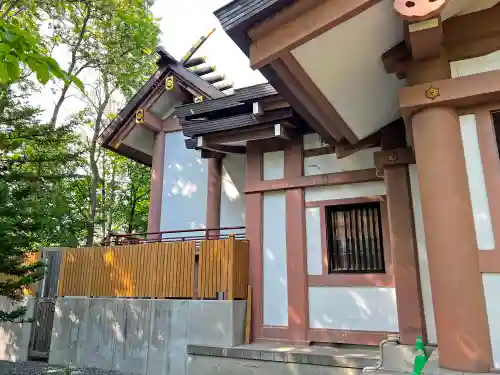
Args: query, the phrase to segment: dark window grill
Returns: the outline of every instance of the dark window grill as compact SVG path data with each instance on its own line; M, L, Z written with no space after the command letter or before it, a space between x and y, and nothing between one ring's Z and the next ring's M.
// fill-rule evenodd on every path
M385 273L385 268L382 229L382 222L380 202L365 203L333 206L326 207L328 266L329 273Z

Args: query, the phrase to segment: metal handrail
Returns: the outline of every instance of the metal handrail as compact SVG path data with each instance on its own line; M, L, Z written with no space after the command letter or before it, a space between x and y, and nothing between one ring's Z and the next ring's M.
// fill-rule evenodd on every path
M237 239L245 239L246 235L245 231L246 227L242 226L236 227L204 228L197 229L173 230L155 232L144 232L127 234L121 233L111 233L102 241L101 245L105 246L114 245L137 244L161 242L170 242L193 241L198 242L202 240L213 239L223 239L233 235ZM192 235L198 232L203 232L203 234L197 235ZM179 234L179 236L169 236L174 234ZM220 233L223 232L227 232L230 231L230 233ZM187 235L181 235L185 233Z

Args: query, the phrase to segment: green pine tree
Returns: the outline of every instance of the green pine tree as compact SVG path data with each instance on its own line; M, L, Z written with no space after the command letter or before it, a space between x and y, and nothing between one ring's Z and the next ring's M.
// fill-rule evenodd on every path
M40 124L37 120L39 110L23 103L23 94L16 94L10 88L5 88L0 91L0 275L0 296L4 296L14 301L21 301L24 296L24 289L43 278L45 270L44 262L38 261L30 264L27 259L32 252L39 250L40 246L49 245L50 237L48 230L53 222L63 222L67 207L60 207L57 197L65 193L58 190L64 181L76 177L73 168L78 159L78 154L73 151L70 145L75 143L75 135L70 127L59 127L55 129L49 125ZM23 320L27 308L20 307L10 312L0 311L0 321L18 322Z

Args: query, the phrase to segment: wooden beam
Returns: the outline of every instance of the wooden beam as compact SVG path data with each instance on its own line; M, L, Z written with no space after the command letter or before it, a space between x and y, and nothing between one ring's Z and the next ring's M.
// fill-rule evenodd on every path
M329 0L298 0L270 19L266 20L249 30L248 34L253 42L250 48L250 60L252 68L258 69L296 48L357 15L380 1L381 0L351 0L347 1Z
M355 144L351 144L347 142L340 142L335 145L335 152L337 159L341 159L352 155L362 150L381 145L380 144L380 140L379 133L377 132L359 142Z
M405 148L400 148L375 152L374 155L374 159L375 165L377 170L382 170L385 168L390 166L401 165L415 164L415 156L412 147L407 147Z
M358 139L322 93L296 60L289 52L280 60L273 62L272 66L275 72L286 85L296 101L300 102L306 112L316 120L315 123L308 121L315 131L321 135L324 140L333 146L335 142L346 138L352 143L356 143ZM298 112L305 118L308 118L299 110ZM285 98L290 102L292 99ZM338 128L342 128L343 132Z
M237 154L246 154L246 146L225 145L212 143L208 143L203 136L197 138L197 148L203 150L211 151L224 154L230 153Z
M286 126L286 123L272 125L268 124L261 126L256 126L249 129L241 130L237 129L203 136L206 143L213 144L223 144L239 142L247 142L256 140L260 140L278 137L284 139L289 139L297 135L294 129Z
M399 14L401 18L405 20L416 21L422 21L427 20L436 16L442 11L446 4L450 0L434 0L430 1L412 0L394 0L394 7L395 11Z
M444 35L441 19L439 18L434 18L424 21L413 23L408 25L409 39L412 55L414 60L423 60L440 56L443 49Z
M425 56L425 49L436 50L436 41L440 41L442 32L442 44L443 52L446 56L447 61L455 61L487 55L500 49L500 23L496 21L500 18L500 4L485 10L451 18L443 21L440 27L423 30L419 30L419 24L411 24L412 32L408 32L408 43L402 42L383 54L382 60L387 73L394 73L400 78L406 78L407 71L412 67L412 53L415 58ZM412 52L407 48L411 43ZM434 35L424 35L426 33ZM425 45L429 42L429 46Z
M157 132L161 131L163 126L163 120L159 118L153 114L149 111L144 112L144 121L143 125L147 127L151 130Z

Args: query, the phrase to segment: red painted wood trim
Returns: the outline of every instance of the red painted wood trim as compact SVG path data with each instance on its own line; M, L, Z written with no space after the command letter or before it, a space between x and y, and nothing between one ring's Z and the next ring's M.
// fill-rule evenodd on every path
M365 197L361 197L341 199L331 200L318 201L314 201L306 202L305 205L307 207L321 207L339 205L344 205L360 203L379 202L385 202L385 196L367 196Z
M262 338L263 312L263 230L262 226L263 222L263 194L259 193L254 193L250 194L246 194L246 236L249 243L249 281L252 286L252 324L251 335L253 339ZM263 160L262 153L258 147L258 143L253 142L249 142L247 146L247 154L246 177L247 181L258 181L262 180L263 172Z
M425 320L418 267L418 255L416 245L408 167L402 165L386 168L384 172L387 192L387 209L389 227L390 241L392 248L392 258L394 270L398 316L401 343L410 345L415 342L416 336L426 337Z
M327 343L332 342L346 344L378 346L381 341L387 338L387 336L394 332L385 332L363 331L340 330L320 329L308 329L308 342L320 342Z
M380 181L383 179L377 176L376 169L365 169L361 170L335 173L310 176L304 176L286 179L259 181L247 181L245 193L252 193L270 191L282 190L320 186L348 184L375 181Z
M385 196L372 196L368 197L360 197L356 198L309 202L305 206L314 207L319 207L320 211L320 228L321 238L323 275L308 275L308 286L324 287L343 286L364 286L393 287L395 286L393 274L391 251L391 245L389 239L389 232L387 214L387 206L385 202ZM326 214L325 207L332 205L363 203L374 201L381 201L382 228L384 252L384 258L386 273L355 274L328 273L327 231L326 224Z
M305 225L304 194L304 190L299 188L286 191L286 249L287 271L288 313L288 320L289 332L288 339L305 342L308 323L308 298L306 252ZM285 149L284 174L285 178L289 178L300 177L303 173L303 164L302 139L296 139L291 142L290 146Z

